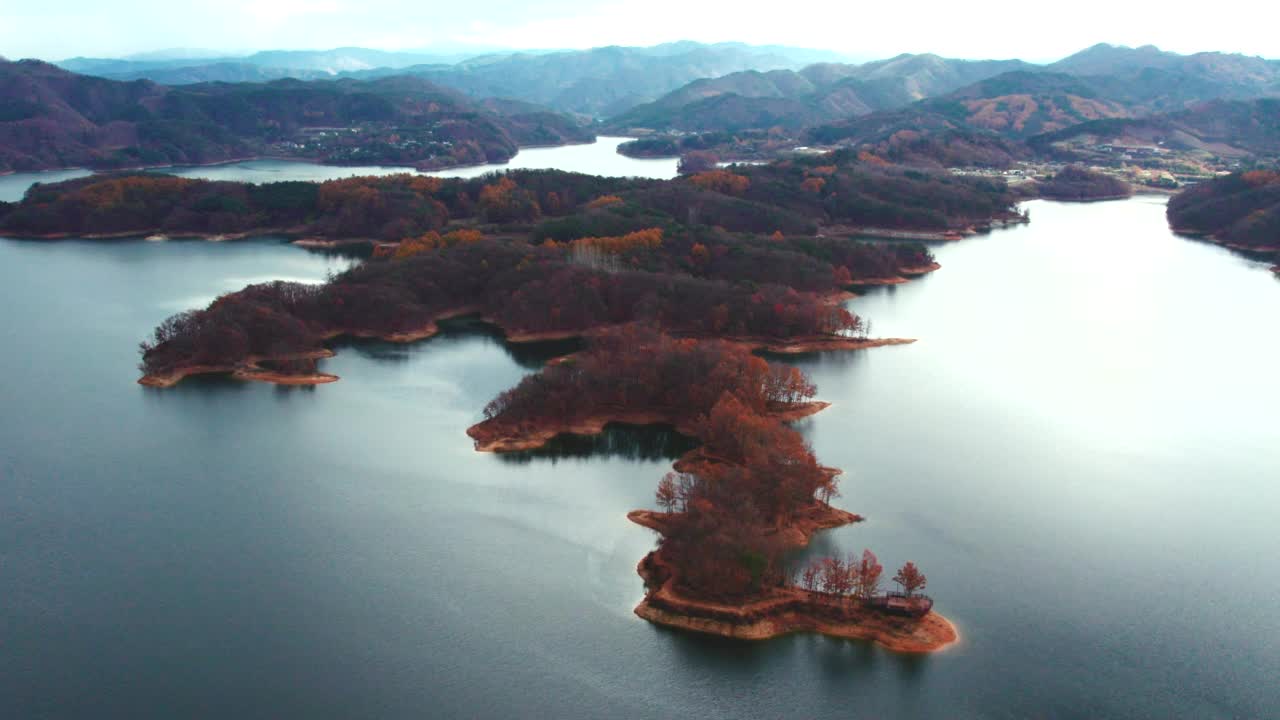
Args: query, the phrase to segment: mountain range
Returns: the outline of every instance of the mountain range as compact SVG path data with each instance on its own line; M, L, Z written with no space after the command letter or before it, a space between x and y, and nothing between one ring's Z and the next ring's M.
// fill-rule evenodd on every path
M1271 98L1280 98L1280 61L1220 53L1181 55L1156 49L1097 45L1046 66L1011 60L956 60L925 53L860 64L833 62L833 53L782 47L680 42L645 48L607 47L581 51L498 53L464 59L348 48L326 51L267 51L230 62L212 62L200 52L178 52L108 61L70 60L62 65L130 77L143 74L174 78L172 86L145 79L119 80L77 74L34 60L0 65L0 170L73 166L109 167L214 161L250 155L278 155L338 163L404 164L425 167L506 160L521 145L582 141L596 132L671 134L652 148L705 148L729 141L738 149L753 132L774 150L793 140L821 145L869 146L891 162L1006 165L1031 153L1078 158L1081 144L1161 142L1229 157L1276 153L1278 130ZM719 137L702 143L686 142L690 133Z
M527 103L488 101L482 103L413 75L362 81L350 79L314 81L287 79L266 83L210 83L172 87L145 80L125 82L75 74L38 60L0 63L0 170L26 170L78 166L101 168L215 162L256 155L282 156L344 164L414 165L424 167L507 161L520 146L589 141L594 134L569 117Z
M607 120L605 126L614 131L645 130L699 132L776 126L793 129L850 121L853 117L902 108L925 99L928 109L979 127L1024 137L1091 120L1178 111L1196 103L1214 99L1246 99L1280 95L1280 62L1212 52L1186 56L1146 47L1136 49L1098 45L1044 67L1020 61L973 61L948 59L933 55L908 55L862 65L817 64L797 71L745 72L693 82L650 103L640 105Z
M608 116L654 98L694 80L751 69L799 68L809 64L842 59L834 52L777 46L753 46L740 43L703 44L685 41L646 47L604 47L578 51L528 51L472 55L395 52L343 47L325 51L266 51L239 58L214 58L108 59L74 58L56 63L66 70L120 80L146 79L165 84L223 81L231 82L264 81L286 77L309 79L340 77L367 79L410 73L478 97L504 97L546 105L559 110L596 117Z

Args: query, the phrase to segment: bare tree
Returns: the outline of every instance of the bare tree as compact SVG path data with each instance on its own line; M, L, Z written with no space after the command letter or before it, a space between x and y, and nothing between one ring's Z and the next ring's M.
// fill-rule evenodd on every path
M675 478L673 473L667 473L659 482L656 492L656 501L659 507L663 508L667 513L671 513L676 508L680 501L680 495Z

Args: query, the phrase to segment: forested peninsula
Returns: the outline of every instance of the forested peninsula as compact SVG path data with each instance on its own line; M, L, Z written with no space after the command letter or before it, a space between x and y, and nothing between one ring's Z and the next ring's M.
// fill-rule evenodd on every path
M909 562L894 579L904 591L880 594L882 566L869 550L859 559L824 558L800 569L788 563L787 552L806 545L814 532L859 521L860 517L832 506L841 471L819 465L803 437L784 423L821 411L828 405L812 400L817 388L797 368L773 365L730 342L673 339L650 328L629 326L594 335L587 350L551 365L498 396L485 409L486 420L467 430L481 451L509 451L536 448L562 433L597 434L610 422L669 425L699 441L659 483L654 495L663 512L636 510L628 518L659 533L659 548L645 556L638 568L648 591L635 613L652 622L705 633L745 639L764 639L800 630L871 641L901 652L932 652L959 639L953 624L932 611L932 600L919 594L927 579Z
M401 175L258 185L146 175L98 176L33 187L18 204L0 207L0 233L43 238L96 235L231 236L272 232L321 241L362 242L375 247L373 257L321 285L266 283L220 297L208 307L170 317L146 343L142 366L148 383L170 384L193 372L231 372L262 379L264 371L315 376L315 361L328 339L343 336L412 340L433 335L438 319L465 314L478 314L502 328L512 340L576 336L631 322L644 322L678 337L730 339L747 346L784 352L863 347L902 340L871 340L867 325L838 305L851 287L897 282L938 267L926 247L916 243L866 243L842 236L868 224L910 230L968 231L1014 217L1014 198L1002 182L880 167L840 154L734 170L715 170L669 181L603 178L556 171L524 171L467 180Z
M1225 176L1193 187L1172 198L1168 204L1167 217L1174 232L1203 237L1235 249L1267 253L1280 253L1280 172L1259 170Z
M325 242L361 241L373 248L368 259L318 285L282 282L253 285L165 320L142 345L142 384L166 387L198 373L228 373L241 379L314 385L337 379L316 367L335 337L376 337L404 343L432 336L443 319L471 314L499 327L511 342L581 337L587 349L548 366L489 404L485 421L469 430L479 450L498 452L534 448L563 433L593 434L612 422L671 425L700 443L659 486L657 500L666 512L636 511L631 519L659 532L664 540L639 568L649 590L637 613L655 622L736 637L765 637L801 629L871 639L901 651L931 651L955 641L955 631L918 592L925 580L910 563L900 573L902 593L880 593L879 564L831 558L808 571L787 568L786 552L807 543L811 533L858 519L830 505L839 471L819 465L800 435L784 423L822 410L811 382L796 369L772 366L752 351L798 352L859 349L911 340L871 337L870 323L842 306L860 286L902 282L939 268L927 246L912 242L869 243L850 238L861 228L962 233L1020 218L1004 181L898 169L839 153L751 167L709 170L668 181L610 179L553 171L522 171L467 180L401 175L310 183L247 185L148 175L88 178L34 187L20 203L0 208L0 232L47 238L88 233L190 235L278 233Z
M0 231L31 235L80 234L91 228L130 233L259 232L265 227L330 238L382 238L373 257L321 285L266 283L220 297L208 307L169 318L144 346L143 367L147 382L167 384L193 372L253 372L263 361L284 363L272 372L314 373L314 357L331 337L350 336L410 340L431 336L439 319L460 314L478 314L502 328L513 341L586 335L611 326L641 321L678 337L728 339L750 347L787 351L856 348L892 342L868 338L868 326L838 304L851 287L893 282L937 267L926 246L913 243L873 244L818 233L839 224L873 221L895 227L969 227L1012 215L1012 197L1001 182L896 171L825 159L814 163L782 162L734 173L719 170L666 182L601 178L551 171L529 171L467 181L405 176L255 186L147 176L78 180L36 188L0 217ZM897 205L880 198L886 185L901 189Z

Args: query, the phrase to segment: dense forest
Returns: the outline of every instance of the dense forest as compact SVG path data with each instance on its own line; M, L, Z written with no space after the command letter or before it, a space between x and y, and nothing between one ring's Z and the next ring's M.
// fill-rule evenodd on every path
M1236 247L1276 251L1280 251L1280 173L1269 171L1253 171L1226 176L1191 188L1171 198L1166 211L1171 226L1177 231L1207 236L1217 241Z
M1058 171L1050 178L1036 182L1036 192L1042 197L1055 200L1068 201L1084 201L1122 198L1132 196L1133 188L1124 181L1109 175L1078 166L1068 166Z
M1002 184L960 181L838 163L828 165L783 163L746 169L747 174L716 170L666 182L609 179L552 171L527 171L467 180L444 180L407 175L257 186L149 176L85 179L36 188L0 218L0 229L33 233L70 227L145 231L242 230L249 226L299 227L337 237L377 237L396 240L367 261L316 287L277 283L254 286L167 321L145 347L143 369L154 376L196 366L233 367L257 357L314 352L326 338L341 335L392 336L421 333L442 316L465 310L483 315L513 335L578 335L621 323L642 322L678 336L740 338L780 343L863 334L866 325L830 300L853 284L896 279L901 271L932 268L933 256L918 243L875 244L812 234L815 225L806 215L850 221L947 224L947 208L967 219L1006 208L1008 195ZM875 198L895 187L917 194L921 205L891 205ZM824 196L828 184L841 189L842 197ZM764 204L770 194L781 204Z
M838 153L829 156L706 171L668 181L604 178L557 171L519 171L464 180L402 175L256 185L148 175L98 176L33 187L19 203L0 207L0 233L29 236L166 233L172 236L264 232L382 243L372 258L320 286L256 285L166 322L147 345L143 365L148 374L171 373L187 366L235 366L259 357L317 351L328 336L420 334L442 315L466 310L483 315L514 335L577 335L613 325L642 321L677 336L755 339L770 344L864 334L863 323L831 301L850 286L871 281L899 281L901 273L931 270L934 257L919 243L871 244L838 236L842 226L937 229L981 224L1009 214L1014 198L1003 182L900 169Z
M841 154L710 171L670 181L601 178L555 171L515 171L502 178L442 179L407 175L347 179L317 184L296 182L256 185L181 179L156 175L94 176L61 183L34 185L20 203L0 209L0 232L25 236L131 233L201 234L250 232L264 229L331 238L402 239L457 222L479 222L521 232L538 223L534 239L570 240L588 235L615 235L663 223L739 233L813 235L823 226L847 225L932 230L983 225L1010 214L1015 198L1002 181L891 167ZM588 206L591 201L607 196L619 197L617 206Z
M257 285L219 298L204 309L180 314L166 321L144 347L143 370L149 374L163 374L193 366L235 366L257 356L284 355L320 349L323 339L337 335L394 335L419 331L444 314L466 309L482 314L513 334L577 335L609 325L640 321L688 337L759 337L788 339L856 332L862 327L859 319L817 295L776 284L734 283L682 274L601 268L591 259L576 257L573 247L536 247L525 243L462 239L456 244L401 257L374 258L318 286L279 282Z

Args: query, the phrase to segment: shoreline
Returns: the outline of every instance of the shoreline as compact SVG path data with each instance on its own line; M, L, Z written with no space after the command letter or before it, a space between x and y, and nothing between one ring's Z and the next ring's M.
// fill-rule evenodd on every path
M1203 240L1233 250L1264 254L1280 254L1280 246L1270 246L1250 245L1229 242L1218 237L1217 233L1213 233L1177 227L1170 225L1170 231L1174 234L1185 238Z
M69 232L34 234L26 234L10 233L6 237L18 240L118 240L139 239L151 241L184 240L200 240L214 242L241 240L253 237L278 236L288 237L301 232L297 229L269 227L228 233L189 232L181 231L170 234L155 229L119 231L104 233L73 233Z
M664 425L673 427L680 434L693 437L692 419L679 418L675 409L659 410L631 411L624 410L604 411L597 414L571 420L546 418L537 423L504 428L487 419L470 427L465 432L473 439L475 451L497 453L527 451L541 448L557 437L563 435L592 436L602 434L608 424L645 425ZM768 416L783 422L789 422L815 414L831 406L824 402L810 402L768 413Z
M935 261L928 265L920 266L906 266L899 268L899 272L909 280L941 269L941 264Z
M149 387L166 388L176 385L187 377L209 374L226 374L235 379L274 383L281 385L309 385L326 384L338 381L340 376L320 372L293 374L267 370L260 367L260 363L300 360L319 360L336 356L336 352L328 348L271 356L250 356L240 363L221 365L196 365L178 368L165 373L147 373L136 382ZM419 327L385 334L338 330L319 336L322 342L346 337L358 339L373 339L402 344L431 338L439 333L438 321L477 313L478 309L471 305L443 311Z
M753 620L734 621L701 614L707 606L685 599L679 610L663 606L646 596L633 611L636 615L654 624L681 630L741 640L762 641L802 632L815 633L839 639L870 641L890 651L905 654L926 654L941 651L959 642L959 632L950 620L934 611L916 621L904 621L886 616L873 616L871 610L852 618L825 618L819 615L806 613L802 604L782 606Z
M960 638L958 630L950 620L933 610L921 618L900 617L810 591L792 587L770 589L765 597L743 604L727 604L684 597L675 590L676 578L657 550L650 553L637 565L637 572L645 581L646 595L632 612L655 625L734 639L760 641L800 632L811 632L837 638L873 642L890 651L907 654L922 654L940 651L956 644ZM627 518L653 530L637 513L651 511L632 511Z
M439 321L472 315L501 332L506 342L520 344L588 338L602 328L571 330L525 331L508 329L477 305L467 305L441 311L421 326L386 334L348 329L333 330L318 337L321 342L347 337L380 340L396 343L410 343L431 338L439 334ZM862 338L834 335L820 335L787 339L748 336L696 338L739 345L753 351L787 355L832 351L849 351L916 343L914 338ZM299 359L297 353L288 356L247 358L243 365L197 366L176 369L159 375L145 374L138 383L155 387L171 387L190 375L228 373L245 379L282 384L318 384L334 382L338 377L319 372L306 381L287 374L260 372L254 369L259 362ZM941 268L938 262L926 266L898 268L906 277L871 279L863 284L899 284ZM363 239L354 239L329 241L318 238L303 238L290 243L303 248L332 248L369 242ZM827 303L838 304L857 297L857 293L842 290L828 294L824 299ZM563 431L575 434L597 434L602 430L593 423L578 428L581 432L570 429ZM220 240L248 237L257 233L215 236ZM329 354L315 357L333 357L333 350L323 349L314 352ZM641 419L633 424L671 423ZM291 230L275 228L276 234L288 234ZM827 403L820 403L821 407L798 417L805 416L826 407ZM119 237L137 237L138 233L127 233ZM549 440L550 436L532 447L539 447ZM512 449L528 449L512 445Z
M1075 203L1089 203L1128 199L1135 196L1138 192L1132 192L1125 194L1117 194L1102 196L1078 198L1080 197L1055 197L1041 194L1037 194L1033 199L1040 199L1054 202Z
M781 355L801 354L828 351L849 351L891 346L914 344L918 339L910 338L860 338L841 336L818 336L810 338L799 338L786 341L764 338L746 338L736 337L724 338L724 341L741 345L753 350Z
M935 230L910 230L863 226L832 225L819 230L818 236L838 235L895 240L940 241L957 241L969 236L977 234L981 231L972 226L961 229Z
M220 365L196 365L179 368L163 374L147 373L137 380L138 384L155 388L170 388L189 377L208 374L227 375L236 380L253 381L295 386L325 384L337 381L340 376L318 372L291 374L261 368L260 363L277 361L316 360L332 357L336 354L327 348L322 350L286 354L278 356L249 356L243 363Z
M552 331L509 331L491 318L481 315L481 309L473 305L442 311L418 327L389 333L344 329L334 330L317 337L322 342L344 338L372 339L401 344L411 343L432 338L440 332L439 321L472 315L503 333L505 342L521 344L588 338L599 329ZM722 338L696 338L713 342L718 341L741 346L749 350L784 355L832 351L850 351L916 343L916 338L857 338L842 336L816 336L785 341L769 338L736 337ZM311 353L329 353L314 358L333 357L333 350L323 349L279 356L249 357L240 365L201 365L179 368L160 374L145 374L138 383L155 387L171 387L190 375L232 373L266 362L300 359ZM563 431L575 434L598 434L594 425L585 425L581 433L571 429ZM339 377L320 374L313 384L333 382ZM631 424L675 424L664 421L635 421L617 420ZM257 373L251 379L272 382L265 374ZM283 379L280 384L296 384Z
M517 145L517 152L502 162L450 163L439 165L423 163L409 165L373 163L350 164L324 161L320 159L284 155L258 154L199 163L165 164L147 164L112 167L97 167L81 165L45 167L19 171L15 170L0 171L0 176L30 173L51 172L73 170L85 170L94 175L152 170L215 167L239 163L266 160L303 163L325 167L368 167L401 170L408 173L423 173L480 167L487 165L507 165L523 150L560 147L576 145L589 145L599 141L599 136L590 141Z
M1015 213L1004 213L960 227L953 227L940 230L934 229L908 229L838 224L821 227L816 234L819 237L839 236L864 237L875 239L924 241L929 242L948 242L961 240L967 237L988 233L997 228L1003 228L1031 222L1028 217Z

